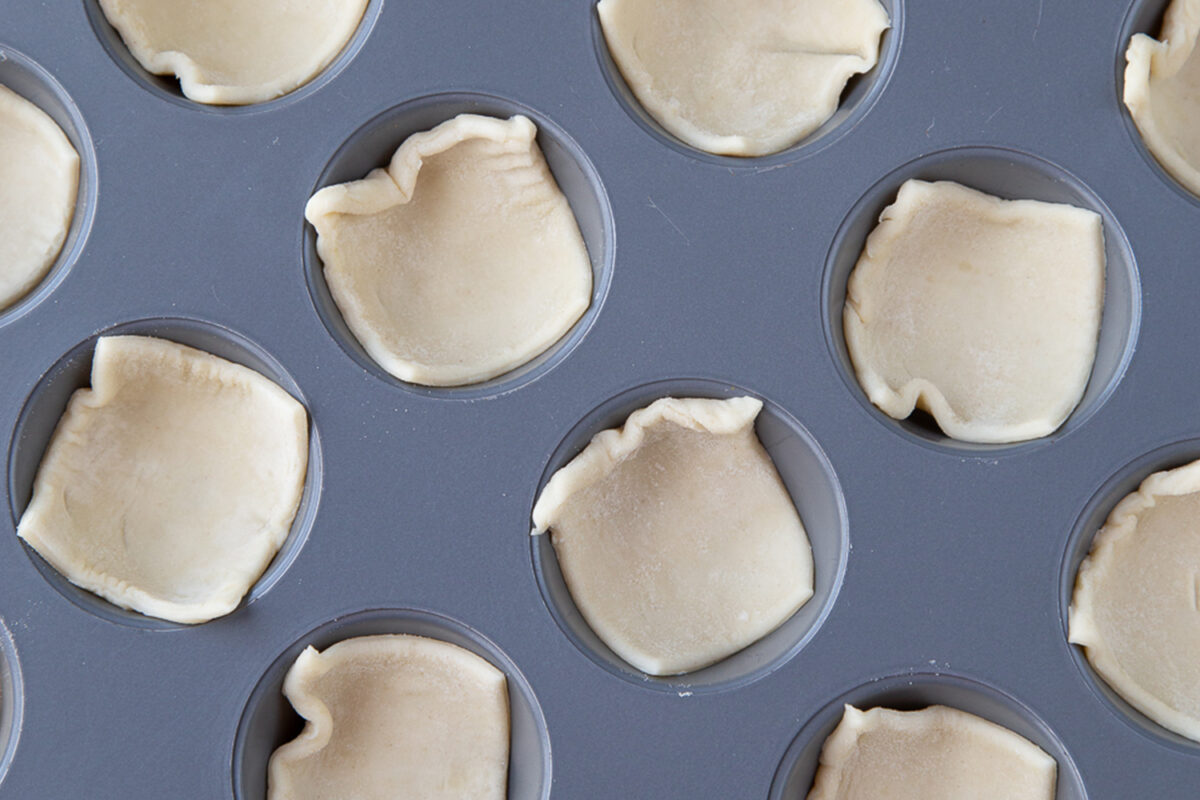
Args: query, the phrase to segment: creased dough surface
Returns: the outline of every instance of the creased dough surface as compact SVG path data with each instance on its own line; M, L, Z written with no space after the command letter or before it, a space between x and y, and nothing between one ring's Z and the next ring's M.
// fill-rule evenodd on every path
M31 291L44 277L59 255L74 215L79 177L79 157L65 134L44 111L0 84L0 310L12 305Z
M450 643L412 635L377 635L345 639L320 652L311 647L303 651L287 674L283 692L307 724L299 737L275 750L269 765L269 800L398 800L502 800L507 796L510 726L505 674L480 657Z
M1070 612L1069 640L1084 647L1087 659L1104 680L1131 705L1163 727L1200 742L1200 461L1152 475L1114 508L1079 571Z
M884 210L850 276L843 319L847 346L859 382L871 401L891 417L904 420L917 408L930 412L946 435L963 441L991 443L1015 442L1045 436L1060 427L1083 397L1096 353L1104 298L1105 253L1101 218L1095 212L1067 205L1028 200L1003 200L954 183L908 180L901 186L896 201Z
M1174 0L1165 12L1160 42L1145 34L1137 34L1132 37L1127 50L1123 99L1147 147L1165 169L1193 193L1200 195L1200 58L1195 47L1200 30L1200 0Z
M98 0L103 13L139 63L151 74L177 75L184 95L197 102L226 105L251 104L273 99L305 85L333 61L354 34L364 14L368 0Z
M597 9L609 51L630 88L647 112L670 132L696 148L717 154L759 156L788 148L818 128L835 113L845 84L854 75L870 71L878 60L881 35L890 25L886 10L874 0L600 0Z
M725 400L664 398L630 415L623 428L599 432L579 455L553 475L533 507L534 534L550 531L558 561L574 602L596 635L620 657L644 672L657 675L676 674L707 666L757 641L784 622L813 595L813 563L808 539L792 500L752 427L763 404L752 397Z
M321 189L308 202L305 215L317 232L317 247L330 291L347 324L369 355L392 375L409 382L441 386L465 385L493 378L534 358L566 333L590 305L593 271L572 210L554 179L537 144L535 124L521 115L508 120L465 114L405 140L386 169L374 169L365 179Z
M17 533L71 582L127 609L182 623L201 623L232 611L269 564L286 537L300 501L307 464L308 417L302 405L268 379L250 369L170 341L142 336L105 336L96 341L91 387L74 392L40 465L31 502L20 520Z
M1057 765L1053 758L1024 737L982 718L954 708L939 705L907 712L878 707L863 711L846 704L843 719L824 744L814 785L807 800L1015 800L1051 800L1055 797Z

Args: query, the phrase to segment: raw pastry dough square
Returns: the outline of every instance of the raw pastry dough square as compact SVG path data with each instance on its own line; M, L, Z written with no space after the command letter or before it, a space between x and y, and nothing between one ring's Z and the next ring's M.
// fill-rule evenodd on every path
M1055 797L1057 765L1054 759L1028 740L1007 729L972 714L941 705L909 712L874 707L865 712L846 704L842 721L823 745L818 772L808 800L984 800L1051 800Z
M608 47L628 86L648 113L670 132L693 147L713 153L740 156L760 156L786 149L817 129L834 114L849 78L870 71L878 61L881 35L890 25L887 11L875 0L601 0L596 7Z
M268 800L505 800L509 754L509 709L505 675L487 661L462 648L441 641L410 635L380 635L346 639L319 653L311 646L301 653L286 677L284 693L307 724L300 736L276 750L270 761Z
M967 442L1008 443L1046 436L1060 427L1077 405L1086 389L1096 352L1104 300L1105 253L1101 218L1095 212L1067 205L1028 200L1003 200L954 183L906 180L895 202L884 210L849 278L843 319L846 342L859 382L871 401L891 417L904 420L917 408L930 412L946 435Z
M559 566L576 606L597 636L620 657L641 671L659 676L697 670L739 651L776 629L813 595L813 563L808 538L786 488L753 430L762 401L743 396L731 400L663 398L630 415L623 428L600 432L578 456L552 476L533 507L534 534L550 531Z
M1153 474L1113 509L1079 571L1069 617L1069 641L1085 648L1086 657L1105 682L1135 708L1170 731L1200 742L1200 460L1179 468Z
M355 33L369 0L98 0L103 13L142 67L152 74L177 75L184 95L199 103L233 105L263 102L295 90L310 81L335 59Z
M97 339L92 368L92 387L75 391L45 453L34 484L33 498L18 525L18 535L73 583L123 607L181 623L200 623L231 612L262 574L286 538L301 497L307 464L308 427L306 409L285 391L253 370L173 342L143 336L107 336Z
M1200 195L1200 56L1195 48L1200 31L1200 0L1173 0L1165 13L1160 42L1144 34L1133 35L1128 47L1123 99L1147 147L1163 167L1193 193Z
M567 333L591 303L592 269L578 225L536 142L536 126L522 115L506 120L463 114L426 132L411 135L396 152L388 169L375 169L365 179L323 188L309 200L305 215L317 231L317 246L329 289L351 331L374 361L400 380L433 386L457 386L488 380L533 359Z
M79 157L65 134L47 114L30 102L0 84L0 311L26 296L43 278L58 258L74 215L79 177Z

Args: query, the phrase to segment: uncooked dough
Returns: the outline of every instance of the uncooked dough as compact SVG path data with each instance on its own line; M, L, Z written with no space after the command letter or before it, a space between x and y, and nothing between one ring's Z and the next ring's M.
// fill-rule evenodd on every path
M424 800L502 800L506 797L509 754L509 709L505 675L486 660L460 647L442 641L410 635L375 635L342 640L320 653L310 646L300 654L284 681L284 694L307 723L300 736L276 750L269 764L269 800L327 800L338 797L359 800L395 800L400 797Z
M117 30L134 57L150 74L177 75L184 95L199 103L229 105L259 103L286 94L309 82L336 58L356 31L369 0L100 0L100 6L109 23Z
M910 180L902 185L895 203L885 209L850 276L844 312L845 338L858 380L872 403L894 418L905 419L917 408L930 412L946 435L967 442L1006 443L1046 436L1057 429L1079 403L1089 379L1097 347L1104 296L1105 253L1101 217L1088 209L1030 200L1003 200L954 183Z
M939 705L907 712L878 707L863 711L846 704L843 719L823 745L816 780L807 800L944 800L1051 800L1055 797L1057 765L1055 759L1018 734L982 718L954 708Z
M323 188L310 199L305 214L317 231L317 245L327 284L350 330L376 362L401 381L449 387L487 380L523 364L548 348L571 328L591 303L592 271L585 246L569 204L554 179L537 144L535 124L521 115L505 120L465 114L405 140L386 169L374 169L365 179Z
M179 623L200 623L231 612L265 570L287 536L301 497L307 462L307 415L303 406L270 380L245 367L173 342L143 336L104 336L95 343L91 388L74 392L38 469L32 500L18 525L18 535L73 583L123 607Z
M754 433L754 422L763 404L755 398L741 397L727 400L663 398L629 416L623 428L601 431L578 456L552 476L533 507L534 535L550 531L559 566L575 604L596 635L619 656L639 670L654 675L677 674L705 667L755 642L782 624L813 595L813 563L806 532L775 466Z
M1200 194L1200 56L1195 47L1200 29L1200 0L1174 0L1165 12L1160 42L1145 34L1134 34L1127 49L1124 94L1124 101L1147 147L1163 167L1193 193Z
M1200 460L1173 470L1153 474L1114 508L1079 571L1070 613L1069 640L1085 648L1086 657L1105 682L1135 708L1170 731L1200 742Z
M849 78L872 69L878 61L881 35L890 25L887 12L877 0L600 0L597 10L610 53L637 100L664 128L691 146L713 153L741 156L759 156L786 149L817 129L833 115Z
M65 134L49 116L35 105L0 84L0 310L11 305L29 293L44 277L59 256L74 214L79 176L79 157Z

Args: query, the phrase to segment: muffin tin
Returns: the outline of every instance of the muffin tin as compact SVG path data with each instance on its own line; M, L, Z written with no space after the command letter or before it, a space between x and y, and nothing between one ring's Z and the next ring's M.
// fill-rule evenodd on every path
M0 36L0 79L58 120L83 157L79 205L63 256L39 289L0 316L0 430L10 432L6 487L11 512L0 565L0 797L264 798L267 755L300 728L277 687L302 646L383 631L427 633L469 647L508 673L514 724L509 797L803 798L842 701L908 707L947 702L1014 728L1058 758L1062 800L1193 799L1200 791L1200 745L1169 735L1115 698L1065 639L1073 574L1106 512L1146 473L1200 457L1194 309L1199 292L1200 206L1148 157L1120 103L1122 56L1131 31L1156 32L1164 2L885 2L893 20L877 70L852 82L837 117L807 140L778 155L745 160L700 154L666 135L633 101L607 55L590 0L458 4L374 0L348 49L314 83L269 104L228 109L199 106L136 66L90 0L47 12L41 4L10 4ZM71 390L85 384L94 337L112 331L150 333L201 347L264 372L306 404L313 424L304 505L285 548L238 611L203 626L173 626L120 610L67 584L14 536L41 454ZM542 147L581 224L596 275L592 309L562 341L530 365L479 386L434 390L398 383L365 358L329 300L302 209L314 189L381 165L406 135L463 111L533 117ZM1055 436L1016 446L962 446L918 419L899 423L876 412L853 380L839 331L845 277L875 216L905 177L953 178L991 192L1078 203L1103 214L1108 254L1106 309L1097 364L1083 404ZM650 679L612 657L580 621L559 576L548 539L528 535L538 488L596 432L657 397L672 393L719 397L748 393L767 401L757 428L797 502L815 548L816 595L791 622L734 658L690 676Z

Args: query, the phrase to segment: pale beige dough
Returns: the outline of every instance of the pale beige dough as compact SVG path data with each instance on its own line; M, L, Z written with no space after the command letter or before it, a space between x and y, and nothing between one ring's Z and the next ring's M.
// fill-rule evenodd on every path
M982 718L954 708L939 705L908 713L880 707L863 711L846 704L843 719L824 744L814 785L807 800L1032 800L1051 800L1055 797L1057 766L1055 759L1018 734Z
M817 129L835 113L845 85L852 76L870 71L878 61L881 35L890 25L887 12L876 0L601 0L596 7L609 51L630 88L647 112L667 130L695 148L714 153L741 156L759 156L786 149Z
M1078 575L1069 617L1069 641L1084 647L1087 659L1104 681L1132 706L1167 729L1200 742L1200 461L1152 475L1115 507L1096 537Z
M310 646L301 653L285 678L284 694L307 723L300 736L275 751L269 765L269 800L329 800L334 797L364 800L503 800L507 794L510 728L505 674L477 655L446 642L410 635L375 635L342 640L320 653Z
M754 422L763 404L757 399L742 397L728 400L663 398L629 416L623 428L601 431L577 457L552 476L533 509L534 535L550 531L560 568L576 606L597 636L615 653L637 669L653 675L677 674L705 667L748 646L781 625L812 596L813 564L806 532L776 468L754 433Z
M309 82L334 60L355 33L369 0L99 0L101 9L139 63L150 73L178 76L184 95L199 103L229 105L261 103L292 91Z
M305 215L315 229L326 282L348 326L370 356L393 376L414 383L441 386L465 385L498 376L534 358L563 336L591 305L592 273L588 254L571 208L555 181L536 142L536 126L522 115L506 120L462 114L426 132L411 135L395 153L388 168L373 170L365 179L323 188L310 199Z
M307 415L303 406L270 380L247 368L174 342L142 336L105 336L95 343L91 388L75 391L46 451L36 477L32 500L20 521L17 534L71 582L125 608L180 623L201 623L232 611L270 563L286 537L300 501L307 465Z
M1164 168L1193 193L1200 194L1200 56L1195 47L1200 29L1200 0L1174 0L1165 12L1160 42L1145 34L1133 35L1126 52L1127 64L1125 74L1124 101L1147 147Z
M870 400L892 418L905 419L917 408L930 412L946 435L967 442L1006 443L1046 436L1059 428L1078 404L1088 383L1097 347L1104 297L1105 253L1101 217L1088 209L1029 200L1003 200L954 183L910 180L901 185L896 201L884 210L849 278L843 319L846 342L858 380Z
M79 177L79 157L65 134L47 114L30 102L0 84L0 310L12 305L31 291L45 276L59 255L74 215Z

